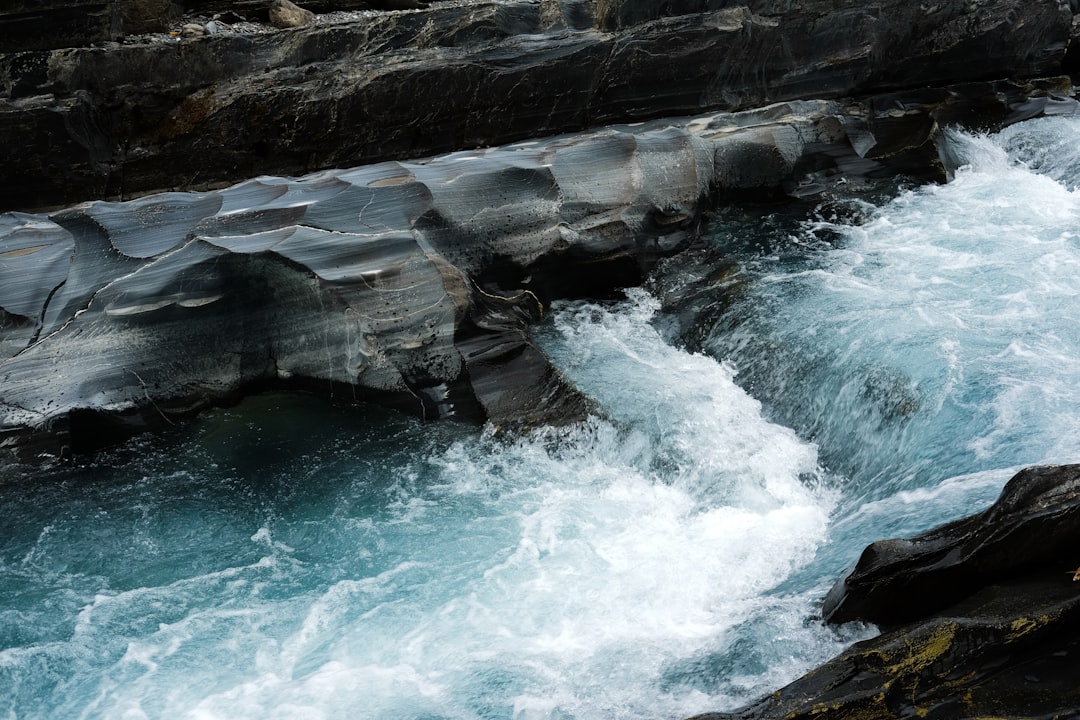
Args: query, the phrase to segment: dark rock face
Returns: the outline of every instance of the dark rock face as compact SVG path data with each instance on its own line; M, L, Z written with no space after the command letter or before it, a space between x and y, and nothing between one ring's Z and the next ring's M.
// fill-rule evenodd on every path
M0 48L9 53L15 53L28 50L43 50L84 45L113 39L117 31L117 18L113 4L106 0L14 0L6 4L0 12Z
M1077 545L1080 540L1080 467L1031 468L1016 475L1005 488L999 501L985 512L936 529L914 538L879 541L867 547L853 570L827 596L823 610L826 621L836 623L859 619L881 625L893 625L928 615L969 595L971 588L1042 570L1057 570L1080 564Z
M162 190L218 187L260 174L297 174L379 160L410 158L613 123L745 108L799 97L829 97L993 78L1048 75L1060 70L1071 30L1072 10L1057 0L943 0L930 6L902 1L729 2L700 0L671 3L509 0L436 4L430 10L373 14L358 20L275 32L219 34L189 40L148 38L106 48L83 47L0 54L0 162L6 170L0 209L53 207L84 199L128 197Z
M115 40L126 34L133 34L166 31L170 23L180 16L184 9L180 0L7 0L0 10L0 52L11 53L85 46Z
M1080 585L1073 580L1080 558L1080 465L1028 468L1010 480L998 501L986 511L910 539L885 541L869 547L851 574L834 589L826 602L826 616L833 621L856 619L900 624L879 637L861 643L764 700L738 713L701 715L697 720L833 718L934 718L1017 717L1072 718L1080 715Z

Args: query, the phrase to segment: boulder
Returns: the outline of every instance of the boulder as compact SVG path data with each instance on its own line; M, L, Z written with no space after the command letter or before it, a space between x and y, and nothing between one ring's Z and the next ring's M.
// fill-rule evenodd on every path
M273 0L268 11L270 23L278 28L295 28L310 24L315 19L315 14L309 10L300 7L288 0Z
M954 522L913 538L878 541L867 547L850 573L833 587L824 601L823 613L827 622L838 623L858 619L887 627L920 618L953 604L971 593L973 588L1031 573L1058 572L1080 563L1080 466L1028 468L1011 479L997 502L983 513Z
M982 717L1072 718L1080 715L1080 587L1074 578L1080 565L1080 465L1028 468L1011 479L994 505L987 510L913 538L875 543L864 553L852 573L831 592L824 612L831 621L859 619L890 624L884 635L862 642L754 705L737 712L699 715L695 720L743 720L914 717L945 720Z

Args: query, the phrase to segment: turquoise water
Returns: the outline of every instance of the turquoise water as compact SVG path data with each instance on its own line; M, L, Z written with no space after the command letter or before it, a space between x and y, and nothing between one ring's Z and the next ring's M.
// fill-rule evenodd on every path
M815 206L718 211L704 247L660 269L650 286L612 304L568 303L555 307L536 339L570 379L596 400L602 416L583 424L516 437L452 423L426 424L381 409L329 407L314 398L267 395L209 414L192 425L65 466L0 468L0 718L296 718L533 719L670 718L739 706L797 677L874 628L824 628L816 618L818 602L838 574L874 538L917 531L986 506L1015 469L1031 463L1080 460L1080 223L1080 121L1057 118L1027 122L991 138L950 133L942 150L954 170L947 185L919 188L850 186Z

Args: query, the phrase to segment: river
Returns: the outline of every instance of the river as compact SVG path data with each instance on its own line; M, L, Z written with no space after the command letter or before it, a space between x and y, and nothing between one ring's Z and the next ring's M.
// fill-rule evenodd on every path
M208 413L192 424L66 464L0 467L0 718L445 719L654 720L738 707L794 679L876 629L858 624L826 629L818 619L820 599L868 541L920 531L988 506L1014 471L1029 464L1080 460L1080 118L1032 120L988 137L947 130L940 146L952 179L941 185L842 183L819 201L785 206L724 208L714 213L700 247L661 264L648 284L611 303L557 303L535 338L565 375L595 401L599 415L582 424L515 435L449 422L428 424L375 407L332 408L313 398L269 394Z

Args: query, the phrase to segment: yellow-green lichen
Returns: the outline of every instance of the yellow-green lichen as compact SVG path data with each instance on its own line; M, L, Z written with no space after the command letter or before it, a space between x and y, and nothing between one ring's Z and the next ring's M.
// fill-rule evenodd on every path
M804 711L792 712L786 718L807 717L820 717L824 720L892 720L893 714L883 705L884 693L880 693L873 698L872 704L868 705L843 701L828 703L815 703L806 715Z
M1039 620L1023 617L1013 620L1010 624L1010 632L1006 633L1005 640L1006 643L1012 642L1035 629L1040 625Z
M1005 637L1005 642L1009 643L1013 642L1036 629L1043 627L1057 620L1062 612L1057 611L1031 618L1021 617L1014 620L1010 623L1010 630Z
M883 668L886 674L897 676L921 671L938 661L944 654L950 650L957 631L956 622L945 622L931 631L928 636L906 641L906 655L901 658L894 658L894 663Z

